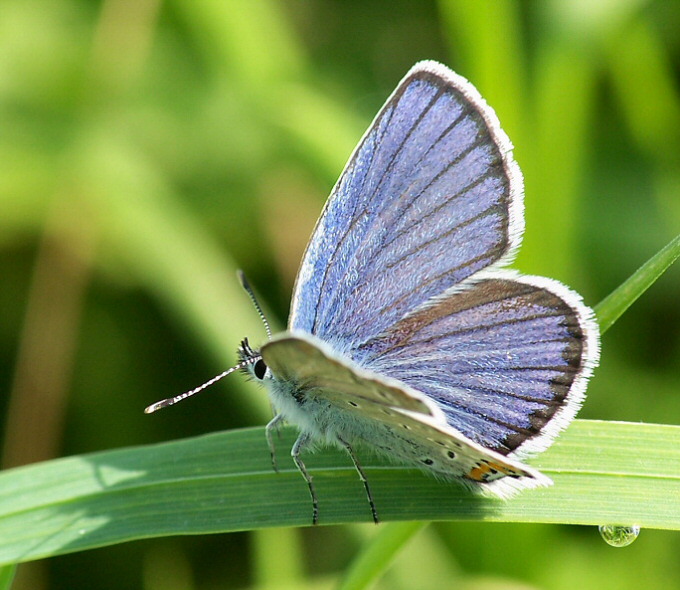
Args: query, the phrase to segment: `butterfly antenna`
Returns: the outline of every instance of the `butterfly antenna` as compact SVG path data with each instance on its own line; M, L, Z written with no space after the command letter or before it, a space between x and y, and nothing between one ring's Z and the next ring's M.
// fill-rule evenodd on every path
M258 359L248 358L199 386L182 394L159 401L145 408L144 413L149 414L161 409L175 404L202 391L233 372L237 370L245 368L249 364L251 364Z
M268 338L271 339L272 333L268 322L251 286L247 280L242 270L237 270L237 275L242 286L250 298L264 325Z

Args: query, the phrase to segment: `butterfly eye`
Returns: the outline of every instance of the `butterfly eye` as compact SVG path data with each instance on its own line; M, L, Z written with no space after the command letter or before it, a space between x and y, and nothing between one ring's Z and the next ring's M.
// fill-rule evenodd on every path
M263 360L259 359L254 363L253 368L253 372L256 378L260 380L263 380L266 374L267 370L267 366Z

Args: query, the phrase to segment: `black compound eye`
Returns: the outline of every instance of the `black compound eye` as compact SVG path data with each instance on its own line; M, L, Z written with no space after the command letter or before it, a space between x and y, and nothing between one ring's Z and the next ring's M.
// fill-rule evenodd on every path
M253 372L256 377L260 380L264 379L267 370L267 366L263 360L259 359L254 363L253 368Z

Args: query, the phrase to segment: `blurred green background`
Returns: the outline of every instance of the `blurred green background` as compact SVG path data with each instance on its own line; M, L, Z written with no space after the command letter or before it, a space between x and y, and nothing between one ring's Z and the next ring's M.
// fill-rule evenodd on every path
M235 268L244 268L275 326L285 326L290 293L301 254L328 193L363 130L408 68L421 58L439 59L472 81L498 113L525 175L527 232L516 269L563 279L593 306L678 233L680 225L680 2L661 0L481 2L194 0L0 0L0 367L4 467L66 455L167 440L265 422L269 411L265 393L235 376L193 400L153 416L141 413L147 404L193 387L234 363L236 344L246 334L255 345L266 337L260 321L235 280ZM671 587L680 585L680 534L646 530L626 550L608 547L593 528L446 522L424 530L405 547L380 588L545 589ZM354 526L148 540L66 556L20 567L16 589L331 588L375 526ZM680 424L680 272L673 268L604 336L602 360L580 417Z

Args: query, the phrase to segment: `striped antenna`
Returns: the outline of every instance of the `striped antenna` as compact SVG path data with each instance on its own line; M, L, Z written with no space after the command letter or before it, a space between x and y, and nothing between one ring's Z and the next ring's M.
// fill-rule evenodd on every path
M196 388L176 396L159 401L145 408L144 413L149 414L161 409L175 404L202 391L228 375L237 370L245 368L249 364L258 359L249 358L241 362L206 382Z
M264 325L269 340L271 340L272 334L269 324L259 303L256 297L252 288L247 280L242 270L238 270L237 275L242 286L250 298L252 302Z

